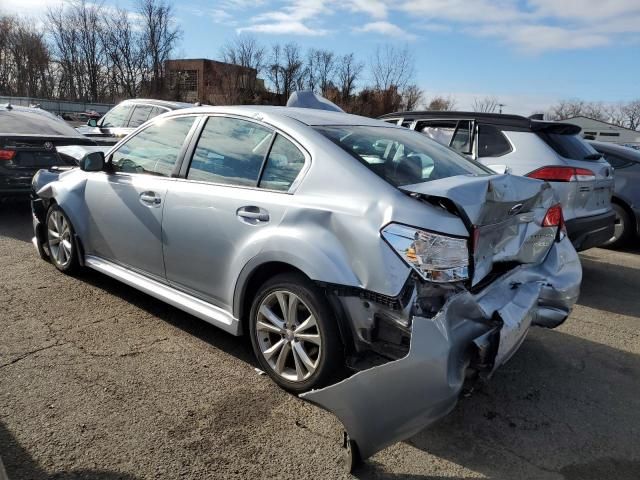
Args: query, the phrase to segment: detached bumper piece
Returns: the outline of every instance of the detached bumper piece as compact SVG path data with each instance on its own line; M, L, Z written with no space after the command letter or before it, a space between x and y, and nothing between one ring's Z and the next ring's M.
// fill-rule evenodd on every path
M578 257L567 238L553 246L544 262L538 265L523 265L512 270L475 295L466 290L451 297L433 318L413 317L410 352L404 358L362 371L334 385L302 394L301 397L335 414L343 424L352 442L363 460L395 442L407 439L445 415L455 407L468 367L483 371L488 376L511 357L523 341L530 325L556 326L568 316L578 296L582 273Z
M604 214L587 217L576 218L566 221L566 225L567 233L577 251L581 251L602 245L614 235L615 215L613 210Z

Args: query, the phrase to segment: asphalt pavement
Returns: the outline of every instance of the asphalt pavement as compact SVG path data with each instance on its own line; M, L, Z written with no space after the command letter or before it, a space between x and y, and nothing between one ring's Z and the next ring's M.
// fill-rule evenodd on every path
M54 479L249 478L353 478L342 469L341 425L332 415L281 390L264 375L258 375L248 341L229 335L189 315L96 272L86 271L76 277L63 276L51 265L39 259L32 245L30 212L26 202L0 203L0 455L9 479ZM353 475L357 478L422 479L640 479L640 247L623 252L595 249L582 253L584 276L581 298L569 319L557 330L533 329L517 354L486 385L463 398L452 413L430 429L378 453Z

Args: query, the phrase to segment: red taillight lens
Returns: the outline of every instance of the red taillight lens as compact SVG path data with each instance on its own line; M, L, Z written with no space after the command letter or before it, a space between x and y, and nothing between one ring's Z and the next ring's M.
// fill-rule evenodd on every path
M0 161L2 160L7 161L11 160L15 157L16 151L14 150L8 150L0 149Z
M560 204L556 204L549 208L543 220L542 225L545 227L557 226L561 228L564 226L564 222L563 217L562 208Z
M527 174L528 177L547 181L558 181L562 182L581 181L595 180L595 174L590 170L582 168L577 168L565 166L546 166Z

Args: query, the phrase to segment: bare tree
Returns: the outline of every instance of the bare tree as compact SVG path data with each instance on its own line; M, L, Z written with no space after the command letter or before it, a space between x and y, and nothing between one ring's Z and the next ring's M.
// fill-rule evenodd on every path
M146 56L141 33L131 22L129 12L123 9L117 8L104 12L104 26L102 38L103 44L109 63L110 76L114 87L114 96L122 95L126 97L137 97L140 93L142 84L146 81L148 74L145 63Z
M414 74L414 59L407 46L400 49L388 44L381 47L379 45L371 61L370 69L375 88L384 91L394 88L398 90L403 90L413 78Z
M555 120L561 120L577 116L584 115L585 105L584 101L576 99L570 99L568 100L562 100L556 105L552 106L549 115L550 119Z
M164 88L164 69L165 63L170 57L182 35L182 31L177 25L174 18L173 7L162 0L139 0L139 12L142 18L142 32L143 44L146 50L148 66L150 73L150 94L155 95L162 95Z
M236 77L229 81L234 84L245 93L247 97L252 97L256 91L256 77L261 74L265 67L266 55L265 49L258 42L254 37L248 36L240 36L226 43L222 48L222 57L225 62L240 66L249 69L255 70L257 76L243 74L243 69L229 69L229 72Z
M496 97L485 97L483 98L478 98L474 99L473 104L473 112L495 113L499 106L499 103Z
M2 16L0 20L0 93L11 95L30 96L51 96L53 87L50 66L50 53L42 33L33 25L10 16Z
M413 84L406 87L402 95L403 96L404 108L406 111L410 111L415 110L418 108L423 96L423 91L416 85Z
M279 103L285 103L293 91L304 88L304 64L298 44L291 42L281 46L278 44L273 44L267 74L274 87L279 97Z
M354 91L356 82L360 76L364 68L364 65L356 60L353 53L342 56L337 65L337 81L341 96L341 100L344 102L348 101Z
M626 127L635 130L640 130L640 100L636 100L629 103L622 108L622 112L625 118L624 122Z
M427 106L427 110L440 111L450 111L455 109L456 105L456 101L453 97L449 96L445 97L443 96L434 96L431 100Z

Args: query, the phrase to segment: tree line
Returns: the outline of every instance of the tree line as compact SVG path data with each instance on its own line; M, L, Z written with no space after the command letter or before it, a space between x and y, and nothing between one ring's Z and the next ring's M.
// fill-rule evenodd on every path
M4 95L49 98L95 102L110 102L141 95L162 96L164 89L164 65L175 49L182 34L175 21L172 7L163 0L139 0L135 10L131 11L116 7L108 7L98 3L90 3L85 0L77 0L47 10L42 17L44 27L39 27L32 21L8 15L0 15L0 94Z

